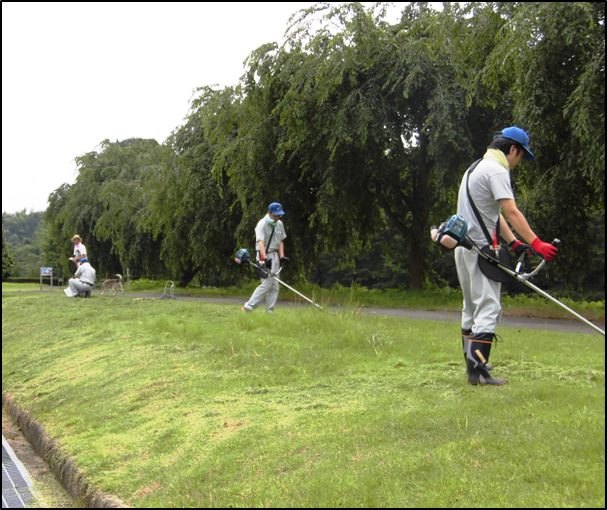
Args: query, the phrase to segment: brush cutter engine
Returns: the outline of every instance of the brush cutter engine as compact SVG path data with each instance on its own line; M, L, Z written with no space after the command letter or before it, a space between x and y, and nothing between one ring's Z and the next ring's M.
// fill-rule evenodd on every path
M250 259L250 255L247 249L241 249L236 252L235 258L235 262L239 264L241 264L245 262L249 259Z
M244 268L247 264L253 266L255 273L262 279L267 279L270 273L268 267L252 260L251 261L250 255L247 249L241 249L237 251L234 261L242 267L240 268Z
M453 249L458 246L463 246L464 248L471 249L472 247L470 240L466 237L468 228L466 220L461 216L456 214L452 216L438 227L434 226L431 227L431 236L433 241L449 249Z

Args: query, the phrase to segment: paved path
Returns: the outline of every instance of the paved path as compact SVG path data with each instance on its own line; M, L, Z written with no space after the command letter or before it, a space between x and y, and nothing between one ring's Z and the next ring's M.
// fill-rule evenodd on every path
M518 328L593 334L600 334L582 322L577 320L540 319L508 316L504 316L500 326ZM461 312L449 311L434 311L412 310L397 308L373 308L361 307L360 314L379 315L440 321L460 323L461 319ZM196 297L176 295L176 300L196 300L204 302L232 304L242 306L247 299ZM125 298L152 297L157 299L162 295L158 293L128 293L123 296L119 294L116 298L121 299ZM283 301L278 301L276 307L311 306L306 304ZM605 324L594 321L593 324L603 330L605 329ZM22 293L40 293L40 291L27 291ZM100 294L100 291L96 290L92 294ZM340 309L332 305L331 309ZM13 292L2 292L4 294Z

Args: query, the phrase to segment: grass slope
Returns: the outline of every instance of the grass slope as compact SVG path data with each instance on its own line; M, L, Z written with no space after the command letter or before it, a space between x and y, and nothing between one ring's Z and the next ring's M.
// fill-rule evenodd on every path
M85 300L45 294L3 296L3 389L42 423L95 486L138 507L253 506L462 506L537 506L604 507L604 468L605 428L604 339L599 336L500 328L504 340L492 353L496 374L509 380L503 387L473 387L466 384L459 328L451 323L357 315L355 309L334 314L301 308L279 309L273 316L241 313L239 307L180 301L143 301L97 297Z

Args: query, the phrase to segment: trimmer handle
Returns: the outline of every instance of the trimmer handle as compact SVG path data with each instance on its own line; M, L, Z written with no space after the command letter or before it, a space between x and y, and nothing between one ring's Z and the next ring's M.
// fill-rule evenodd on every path
M528 256L528 254L531 250L529 249L524 251L523 251L519 257L518 262L516 265L516 269L515 269L517 273L521 273L520 272L523 266L525 260Z
M527 251L523 252L519 258L518 262L516 266L516 273L520 273L523 266L524 261L527 256ZM561 243L561 239L556 238L550 243L554 246L555 246ZM543 258L542 261L538 267L534 272L534 274L538 271L542 265L546 262Z

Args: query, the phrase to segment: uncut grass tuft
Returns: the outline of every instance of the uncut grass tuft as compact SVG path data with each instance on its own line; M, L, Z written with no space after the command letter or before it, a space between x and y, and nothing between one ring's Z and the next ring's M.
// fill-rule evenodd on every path
M500 328L503 340L492 353L496 374L509 380L502 388L470 387L466 382L458 324L357 314L356 299L338 311L326 312L306 307L280 308L271 316L259 312L244 315L238 306L187 301L136 301L132 299L69 299L48 295L3 295L3 389L40 421L95 485L136 507L255 506L604 506L604 341L600 336Z

